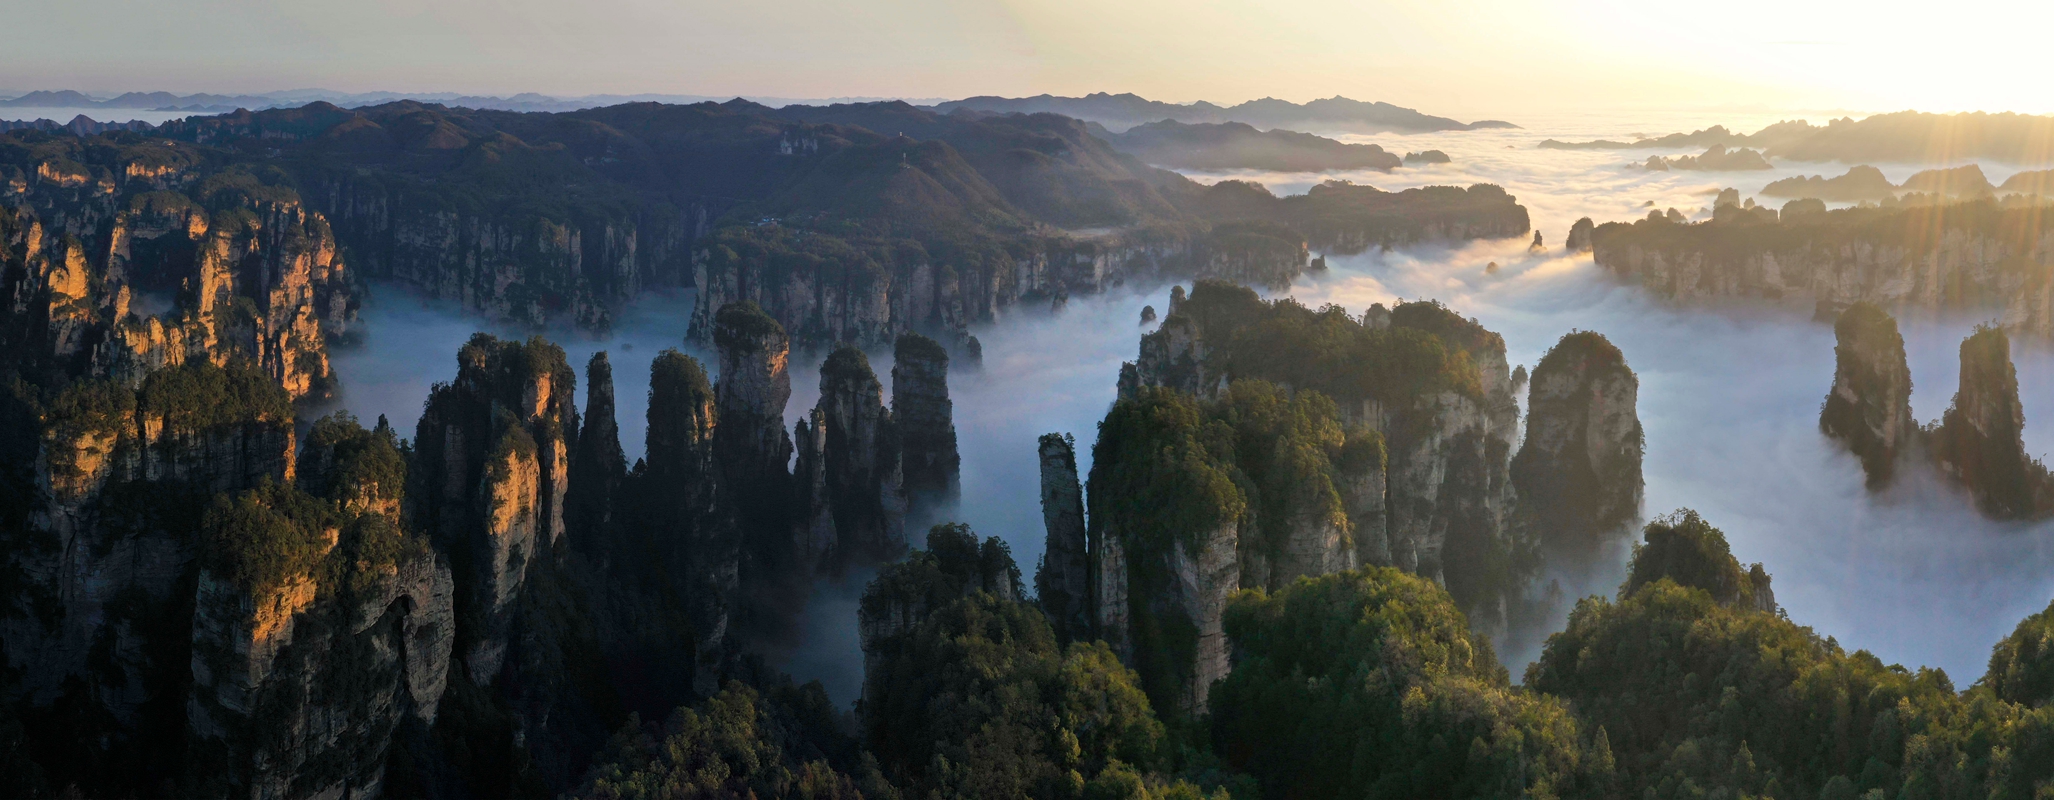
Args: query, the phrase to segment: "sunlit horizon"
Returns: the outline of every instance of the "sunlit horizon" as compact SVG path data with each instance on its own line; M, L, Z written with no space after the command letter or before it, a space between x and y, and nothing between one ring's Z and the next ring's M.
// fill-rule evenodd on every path
M813 0L763 6L600 0L574 14L534 0L275 7L246 0L203 0L175 8L82 0L53 7L0 33L0 93L69 89L85 91L270 92L312 87L347 92L586 95L640 93L816 99L843 97L957 98L975 95L1134 93L1154 100L1228 104L1263 97L1302 101L1339 95L1468 119L1573 110L1895 111L2043 113L2054 109L2054 92L2035 80L2034 37L2054 24L2054 8L2018 3L1964 2L1937 16L1907 2L1869 4L1856 11L1836 3L1741 0L1711 9L1593 0L1537 5L1504 0L1443 4L1398 0L1359 4L1320 0L1275 4L1238 0L1202 6L1147 0L1110 6L1073 0L887 0L857 8Z

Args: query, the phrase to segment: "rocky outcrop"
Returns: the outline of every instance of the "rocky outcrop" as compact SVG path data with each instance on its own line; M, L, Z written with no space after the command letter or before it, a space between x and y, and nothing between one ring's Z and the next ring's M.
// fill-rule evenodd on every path
M352 282L326 218L306 207L293 189L264 183L249 173L217 173L194 148L140 143L94 145L61 135L10 151L0 170L18 170L38 180L0 184L0 239L0 345L45 367L113 378L133 388L153 371L198 359L220 366L235 358L252 362L296 398L327 395L334 381L327 357L327 340L348 333L357 318Z
M1909 400L1912 384L1903 343L1894 318L1873 304L1859 301L1842 312L1836 322L1836 366L1833 385L1821 408L1820 431L1848 447L1861 461L1870 489L1882 488L1892 482L1901 459L1916 443L1921 431L1912 414Z
M960 494L960 458L947 382L950 361L946 349L930 338L909 332L898 337L894 352L891 413L899 432L902 449L903 486L911 514L920 519L956 504Z
M852 564L874 564L897 558L906 548L904 523L907 505L901 460L902 444L900 428L893 415L883 404L882 389L861 350L846 346L833 351L821 367L821 397L806 427L800 428L800 489L806 493L800 505L809 521L824 516L832 523L833 533L816 563L835 571ZM817 482L806 478L817 475Z
M2054 511L2054 484L2043 465L2026 455L2022 438L2024 419L2008 338L2001 327L1980 327L1961 344L1960 385L1953 402L1932 434L1931 449L1940 469L1966 487L1983 514L2000 519L2040 518Z
M1762 170L1770 169L1772 165L1761 151L1745 148L1737 148L1729 151L1724 145L1714 144L1699 156L1678 156L1674 157L1652 156L1643 164L1644 168L1653 171L1686 170L1725 171Z
M288 493L258 491L230 512L221 503L209 512L209 525L231 526L246 536L253 526L273 535L315 534L301 563L313 565L264 581L242 572L200 571L192 615L192 690L188 713L191 745L226 768L204 780L255 797L376 795L382 787L388 751L400 726L416 719L423 726L435 723L457 630L450 569L421 540L405 535L383 511L349 512L347 501L331 501L311 509Z
M1335 488L1348 523L1348 532L1354 548L1350 568L1373 565L1386 566L1394 563L1390 538L1389 456L1383 436L1367 429L1357 429L1349 432L1343 445L1341 457L1336 461ZM1306 574L1318 574L1307 569Z
M1159 620L1180 619L1191 627L1189 662L1171 665L1182 680L1177 689L1176 707L1185 715L1196 715L1206 710L1211 684L1226 677L1231 666L1228 642L1222 626L1227 599L1240 588L1239 533L1237 524L1228 523L1203 534L1194 548L1182 539L1173 542L1167 564L1161 565L1169 577L1167 592L1151 593L1137 601L1151 606L1152 616Z
M572 433L579 427L573 399L575 380L560 348L537 338L524 343L478 334L459 352L457 380L432 392L414 438L419 507L421 528L431 534L439 549L452 554L455 576L467 601L459 613L482 620L467 650L459 655L473 684L490 685L502 671L522 592L534 565L551 562L565 529L565 500Z
M1051 433L1039 438L1040 496L1046 535L1044 557L1035 574L1036 593L1040 606L1047 612L1058 637L1066 642L1091 640L1095 621L1092 617L1092 580L1083 496L1076 465L1073 436Z
M1606 544L1629 539L1641 512L1644 489L1642 470L1644 435L1637 413L1637 380L1619 349L1595 332L1573 332L1564 336L1541 360L1531 375L1525 439L1511 465L1511 480L1518 497L1518 524L1524 528L1524 537L1539 544L1550 563L1575 573L1592 565Z
M1590 217L1581 217L1572 226L1565 239L1565 250L1571 253L1588 252L1592 249L1592 233L1596 226Z
M127 723L146 699L151 673L175 668L145 648L144 628L178 624L157 616L171 613L199 550L190 533L197 510L210 496L293 480L295 439L287 395L256 369L239 362L224 370L202 361L155 373L136 391L107 380L80 382L56 397L41 419L27 470L34 496L25 530L12 531L6 552L27 596L37 598L51 614L50 625L28 616L0 620L9 668L21 671L13 690L34 706L54 702L69 679L94 674L103 708L116 719ZM88 670L96 657L104 666Z
M1785 178L1770 183L1762 189L1761 195L1771 197L1809 198L1837 202L1852 202L1873 201L1891 197L1898 188L1877 168L1865 164L1852 167L1843 175L1831 178L1816 175Z
M1432 186L1393 192L1331 179L1300 195L1279 199L1273 209L1252 212L1292 226L1311 247L1329 254L1355 254L1374 248L1388 248L1422 242L1504 238L1526 235L1531 229L1527 210L1500 186L1480 183L1469 187ZM1223 192L1223 182L1211 188L1212 193Z
M1120 133L1097 134L1118 149L1151 164L1177 169L1210 170L1247 169L1286 172L1321 172L1341 170L1373 169L1388 172L1402 164L1400 157L1374 144L1346 143L1316 135L1281 129L1260 130L1241 122L1185 124L1170 118L1134 126Z
M1394 309L1372 308L1359 321L1261 301L1245 290L1203 282L1189 295L1173 291L1171 311L1158 330L1143 337L1140 358L1121 369L1120 403L1164 403L1162 388L1200 403L1191 413L1171 403L1141 431L1195 414L1221 413L1239 422L1231 469L1247 510L1232 523L1206 529L1209 542L1234 549L1232 581L1212 574L1225 555L1211 546L1141 547L1096 509L1090 524L1107 531L1091 540L1098 635L1141 660L1160 646L1136 633L1168 619L1185 619L1201 633L1211 630L1209 599L1222 586L1268 587L1364 564L1393 565L1445 582L1483 631L1502 632L1534 566L1512 523L1515 496L1508 471L1520 417L1502 338L1434 303L1404 303ZM1400 379L1424 388L1413 394L1371 390L1306 365L1339 355L1298 352L1299 341L1241 343L1236 332L1256 330L1271 317L1278 326L1318 324L1331 333L1330 347L1363 364L1376 348L1432 340L1437 352L1462 355L1445 372ZM1203 650L1174 655L1179 693L1164 702L1191 703L1211 655ZM1141 469L1123 460L1102 426L1099 446L1114 448L1095 457L1092 486L1100 487L1100 468ZM1270 428L1252 421L1288 404L1293 427ZM1118 509L1126 500L1093 490L1093 508ZM1173 497L1196 494L1186 475ZM1107 482L1103 492L1148 492ZM1171 479L1121 478L1116 470L1103 481ZM1162 508L1146 513L1161 517L1182 512ZM1387 379L1372 379L1367 385L1389 387ZM1146 682L1152 670L1135 661Z
M1838 210L1776 222L1676 224L1647 220L1631 224L1607 223L1593 233L1597 264L1665 299L1684 303L1737 296L1774 301L1797 298L1842 307L1864 300L1884 308L1981 308L2000 312L2004 327L2040 338L2054 338L2054 221L2031 209L2004 209L1988 203L1970 203L1931 209L1861 208Z
M1508 470L1520 416L1501 337L1433 302L1402 303L1392 310L1391 328L1429 332L1467 353L1476 370L1475 389L1440 391L1411 399L1409 405L1364 409L1378 416L1371 426L1382 432L1389 452L1388 501L1392 564L1446 583L1455 598L1471 605L1473 622L1487 632L1502 630L1508 587L1504 577L1531 566L1506 563L1515 552L1507 525L1513 499Z

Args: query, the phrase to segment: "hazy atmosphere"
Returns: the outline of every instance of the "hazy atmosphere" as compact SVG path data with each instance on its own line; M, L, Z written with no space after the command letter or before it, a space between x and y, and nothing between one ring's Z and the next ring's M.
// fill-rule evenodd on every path
M1018 0L740 3L600 0L571 7L537 0L321 4L208 0L170 5L80 0L48 5L0 30L0 91L63 87L89 91L260 92L317 87L341 91L748 96L788 98L1009 96L1127 91L1162 100L1232 102L1271 96L1298 102L1338 94L1471 117L1602 108L1674 108L2042 111L2054 109L2054 90L2031 78L2039 32L2054 25L2054 10L2041 4L1971 0L1934 15L1912 0L1864 4L1856 15L1839 2L1743 0L1708 9L1620 0L1422 2L1088 2L1080 0ZM95 56L76 57L88 40Z
M0 30L0 797L1240 800L1346 797L1848 800L2054 797L2054 106L2039 55L2054 7L2006 2L1731 2L1712 8L1596 0L1432 2L588 2L72 2L6 8Z

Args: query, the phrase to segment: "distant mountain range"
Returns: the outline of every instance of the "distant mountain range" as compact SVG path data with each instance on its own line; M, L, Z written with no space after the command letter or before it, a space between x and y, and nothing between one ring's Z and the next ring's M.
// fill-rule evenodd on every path
M2054 165L2054 116L1975 112L1940 114L1906 111L1869 116L1858 121L1846 116L1819 127L1802 120L1777 122L1753 134L1738 133L1721 126L1628 142L1605 140L1574 142L1545 140L1538 147L1567 150L1610 150L1724 146L1760 148L1768 158L1775 160L1907 163L1944 163L1986 158L2018 165Z
M1385 103L1360 101L1338 96L1299 104L1267 97L1226 107L1203 101L1186 105L1149 100L1133 94L1094 93L1083 97L1040 96L1021 98L982 96L937 104L933 109L942 113L963 110L1003 113L1055 113L1100 124L1117 131L1147 123L1169 120L1186 123L1239 122L1265 129L1382 131L1409 132L1450 131L1519 127L1506 121L1488 120L1467 123Z
M944 114L960 111L985 114L1054 113L1097 124L1116 134L1144 124L1169 121L1191 124L1241 123L1265 130L1381 132L1427 132L1519 127L1497 120L1465 122L1380 102L1364 102L1337 96L1301 104L1267 97L1226 107L1208 102L1177 104L1151 100L1132 94L1094 93L1083 97L1040 96L1023 98L985 96L949 101L932 98L904 100L908 105ZM458 108L528 112L563 112L641 102L654 102L679 105L735 99L723 96L643 94L625 95L605 94L563 98L527 92L505 97L449 93L339 92L321 88L237 95L204 93L181 95L168 92L128 92L112 96L96 96L73 90L33 91L0 101L0 119L9 108L99 109L218 114L240 109L296 108L319 101L345 108L359 108L406 100ZM832 105L873 102L892 98L838 98L810 99L751 97L743 99L768 107Z
M678 104L729 100L731 96L648 94L619 95L608 94L573 97L556 97L534 93L521 93L509 97L438 93L373 92L351 93L321 89L306 89L235 95L202 93L181 95L165 92L128 92L113 96L97 97L73 90L34 91L0 101L0 108L56 108L185 111L200 113L222 113L242 107L251 110L285 107L299 107L312 102L327 102L343 107L355 108L405 100L484 110L563 112L635 102L655 102ZM751 96L750 100L770 105L846 103L890 99L865 97L807 99ZM942 98L922 98L912 101L921 105L939 102Z

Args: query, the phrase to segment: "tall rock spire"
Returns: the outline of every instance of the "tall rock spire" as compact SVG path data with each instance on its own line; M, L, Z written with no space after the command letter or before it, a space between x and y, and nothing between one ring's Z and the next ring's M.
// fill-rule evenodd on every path
M1932 448L1942 470L1966 485L1983 514L2002 519L2041 518L2054 506L2054 490L2045 467L2025 454L2022 436L2024 418L2014 367L2009 356L2009 339L2001 327L1981 326L1960 345L1960 386L1933 437Z
M1643 496L1643 430L1637 415L1637 379L1619 350L1599 333L1583 331L1567 334L1541 360L1531 374L1527 437L1511 465L1511 480L1518 494L1518 520L1556 564L1576 569L1590 561L1606 542L1630 538L1632 524L1639 518Z
M1067 642L1091 639L1094 614L1091 601L1091 576L1088 560L1086 518L1076 464L1073 438L1064 434L1048 433L1039 438L1041 504L1047 536L1044 558L1034 577L1040 604L1050 617L1058 637Z
M619 438L614 397L614 386L608 354L601 350L592 356L587 365L587 403L572 463L566 501L569 509L573 545L583 550L604 550L612 534L620 488L626 472L626 464Z
M1833 386L1822 406L1819 429L1829 437L1842 441L1861 461L1870 488L1880 488L1891 483L1901 456L1919 433L1908 399L1913 388L1902 339L1894 319L1875 305L1859 301L1841 313L1836 323L1836 368Z
M960 459L947 382L949 363L947 351L934 340L916 333L904 333L897 338L892 373L892 416L899 428L903 446L904 490L916 518L956 503L960 494Z
M899 557L906 548L904 525L906 498L903 485L900 432L891 412L883 406L882 388L862 350L846 344L832 353L821 367L821 396L807 423L801 423L800 506L807 521L801 523L799 538L826 547L825 553L808 553L831 570L851 563L875 563ZM819 527L821 519L831 521L833 534L828 542Z
M715 430L713 444L729 485L733 487L743 523L751 527L784 528L790 481L788 466L794 447L784 425L784 413L792 391L788 371L789 341L782 326L752 302L747 301L726 305L717 313L714 335L720 358L719 382L715 388L717 414L722 423Z

